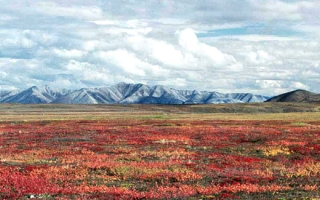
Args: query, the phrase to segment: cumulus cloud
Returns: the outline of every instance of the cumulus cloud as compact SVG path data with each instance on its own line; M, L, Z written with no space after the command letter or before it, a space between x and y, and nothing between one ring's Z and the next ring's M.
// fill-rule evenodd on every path
M71 0L67 1L56 0L40 1L27 0L17 1L0 1L0 89L13 88L23 88L34 85L49 85L56 87L76 88L83 87L97 87L115 84L122 81L134 83L159 84L181 89L213 90L223 92L250 92L271 95L300 88L319 92L320 62L319 51L320 47L319 20L320 3L316 0L300 1L272 0L206 0L194 2L185 0L177 1L164 0L156 1L121 0L112 2L102 1Z
M208 45L199 41L195 33L192 29L188 28L180 32L179 41L179 43L183 48L197 56L199 61L204 63L202 64L207 67L209 71L212 67L215 70L220 70L237 71L241 70L241 64L237 63L236 59L233 56L223 53L215 47L213 46Z
M199 49L199 42L197 37L193 29L188 28L180 32L179 40L179 44L186 49L186 50L191 51L197 52Z
M245 56L247 57L247 63L251 64L262 65L268 65L273 64L274 61L279 61L275 57L271 55L267 52L263 50L259 50L255 52L254 51L250 52L246 52Z
M110 64L115 66L127 73L139 76L144 76L146 75L144 70L142 70L146 67L145 65L142 61L138 59L131 53L130 53L124 49L118 49L114 51L103 52L99 52L98 55L101 59L105 60L106 64Z
M158 40L144 37L140 35L136 36L128 37L127 41L129 46L135 51L142 55L158 62L166 68L186 69L191 66L194 67L195 61L196 58L189 54L184 54L175 46L165 41Z

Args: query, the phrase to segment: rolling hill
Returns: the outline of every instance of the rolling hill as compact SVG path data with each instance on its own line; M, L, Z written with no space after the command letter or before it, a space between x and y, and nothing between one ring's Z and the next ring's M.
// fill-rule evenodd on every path
M271 98L266 101L268 102L292 102L311 103L320 103L320 94L313 93L305 90L297 90L282 94Z

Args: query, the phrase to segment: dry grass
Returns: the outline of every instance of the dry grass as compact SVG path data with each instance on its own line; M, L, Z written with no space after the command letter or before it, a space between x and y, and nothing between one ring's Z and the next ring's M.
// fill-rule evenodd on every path
M320 119L320 112L316 112L320 105L315 104L281 103L254 103L252 104L230 104L208 105L47 105L32 105L4 104L0 105L0 121L28 121L51 120L108 120L122 118L135 119L139 120L144 119L182 120L186 119L207 120L275 120L298 121L304 122L309 121L316 121Z

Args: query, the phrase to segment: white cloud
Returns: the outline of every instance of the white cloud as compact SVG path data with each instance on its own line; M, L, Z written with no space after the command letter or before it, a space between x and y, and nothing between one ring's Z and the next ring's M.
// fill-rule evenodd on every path
M271 91L270 90L272 89L273 90L275 95L298 89L302 89L309 90L310 88L310 87L300 82L290 81L289 82L278 80L257 80L256 83L260 88Z
M292 88L296 88L300 89L309 90L310 88L310 87L300 82L293 82L292 87Z
M2 40L1 39L0 47L5 48L3 47L10 48L31 48L35 46L36 46L36 42L27 37L26 33L28 32L24 31L20 32L16 30L0 30L0 37Z
M232 0L220 1L216 0L190 1L151 1L125 0L111 1L62 0L35 1L31 0L9 1L0 0L1 5L0 10L0 88L11 87L24 88L29 85L46 84L56 86L78 87L111 85L121 81L136 83L159 84L186 89L214 90L226 92L251 92L271 95L299 88L309 89L319 93L320 61L319 53L320 43L319 15L320 3L315 0L302 1L272 0ZM259 31L248 31L251 27ZM270 31L262 30L272 27Z
M197 37L193 29L188 28L184 30L182 30L179 34L179 44L184 48L189 51L194 52L198 51L199 49L199 42Z
M108 25L106 26L115 25L120 25L120 22L117 20L98 20L94 21L91 21L97 25Z
M84 41L82 47L84 50L89 51L93 51L95 50L98 45L99 47L99 41L97 40L90 40L88 41Z
M276 60L278 59L271 55L267 52L263 50L259 50L256 52L250 52L245 54L246 57L247 55L247 60L249 64L258 65L268 65L273 64L274 61L278 61Z
M261 18L265 20L279 20L283 19L288 20L299 20L303 17L299 11L299 7L301 7L296 3L291 3L278 0L267 0L269 1L261 0L249 0L250 4L252 5L256 12L254 13L256 18Z
M191 54L187 52L182 52L178 47L168 43L164 41L147 38L140 35L129 37L127 40L129 45L134 51L139 52L140 55L147 57L152 60L159 62L165 68L176 69L193 70L197 70L197 59Z
M223 53L215 47L213 46L208 45L199 41L196 35L194 30L188 28L184 30L182 30L179 34L179 43L183 48L189 52L190 52L198 57L208 69L212 68L215 69L236 71L241 70L241 66L236 60L233 56Z
M155 62L160 64L164 68L173 70L200 71L208 70L229 71L236 71L241 70L241 64L237 63L236 59L234 57L221 52L217 48L203 43L199 41L195 33L192 29L186 29L177 32L177 41L173 41L171 44L167 42L159 40L148 38L144 36L139 35L131 37L128 37L127 42L128 40L127 46L137 52L142 57L148 60L148 62ZM176 45L177 42L180 45Z
M103 52L99 52L97 55L98 57L106 62L106 64L112 65L122 70L127 73L139 76L145 76L146 74L144 70L147 66L148 64L143 62L140 60L133 54L124 49L118 49L114 51Z
M101 8L94 6L89 7L87 6L62 6L54 2L46 1L38 2L36 2L31 4L30 9L43 15L46 15L60 17L68 17L84 19L89 20L94 19L98 19L102 17L102 12Z
M84 70L91 67L90 63L85 63L74 60L70 60L64 67L68 72L73 73L77 73L81 72L80 73Z
M57 79L51 82L50 81L50 86L54 88L64 89L68 88L66 89L78 89L82 87L85 87L85 85L80 82L76 82L73 80L66 79L62 78L57 78Z
M66 59L70 59L81 58L85 55L86 55L87 52L81 51L82 50L73 49L69 50L63 49L59 49L55 48L51 50L55 53L58 57Z

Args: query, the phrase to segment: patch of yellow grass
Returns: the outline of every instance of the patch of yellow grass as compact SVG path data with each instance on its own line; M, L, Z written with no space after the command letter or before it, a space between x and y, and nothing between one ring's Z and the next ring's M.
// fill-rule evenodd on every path
M287 155L291 155L290 154L289 148L285 147L284 147L278 146L280 147L270 147L263 149L262 150L264 154L265 155L269 157L270 156L275 156L279 154Z

